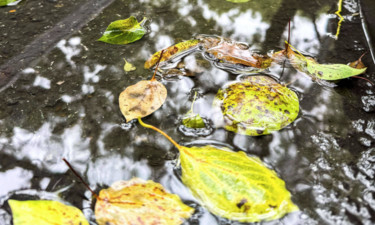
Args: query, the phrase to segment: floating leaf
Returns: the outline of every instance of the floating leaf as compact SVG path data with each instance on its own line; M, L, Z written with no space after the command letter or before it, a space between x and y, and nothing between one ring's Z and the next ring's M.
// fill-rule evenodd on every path
M133 119L140 117L144 117L151 114L159 108L165 102L167 95L167 91L164 85L156 80L144 80L139 82L134 85L128 87L120 94L119 99L119 103L120 109L122 113L125 117L127 122Z
M18 0L0 0L0 7L3 6L11 5L16 4L17 1L20 1Z
M214 105L221 108L225 124L225 129L231 131L241 134L253 136L268 134L281 129L295 120L298 115L299 109L299 103L297 95L292 91L286 87L277 83L273 79L266 76L249 76L240 82L231 83L218 92L214 100Z
M205 124L202 118L199 114L195 114L193 109L195 108L193 107L197 96L197 92L195 92L194 98L192 103L191 108L185 115L182 121L182 122L185 127L192 128L204 128L205 126Z
M155 53L145 62L144 67L146 69L148 69L154 66L158 60L160 58L160 62L168 61L169 60L175 57L181 56L191 52L192 51L198 46L199 42L198 40L194 39L190 40L188 40L174 45L164 49L164 53L162 58L160 56L161 52L162 51L159 51Z
M56 224L63 225L90 225L86 219L80 210L74 207L65 205L61 203L56 201L42 200L32 200L26 201L8 200L9 204L12 210L13 218L13 224L16 225L31 225L29 224L46 225Z
M275 172L269 169L257 158L248 156L243 152L233 152L217 148L213 146L193 147L185 147L179 145L165 133L157 128L144 123L139 117L138 120L142 126L153 129L164 135L169 140L177 147L180 153L180 159L182 171L182 181L187 185L198 200L211 212L217 215L233 220L237 220L243 222L256 222L264 220L272 220L280 218L290 212L298 210L298 207L292 203L290 193L286 190L284 181L278 178Z
M98 225L105 225L109 224L114 225L140 225L149 224L172 225L177 225L182 223L184 218L189 218L194 211L194 209L182 203L180 199L177 195L171 194L166 192L163 186L150 180L148 181L144 181L138 178L134 178L128 181L119 181L113 184L110 188L101 190L95 208L95 214Z
M129 63L124 57L125 64L124 65L124 71L127 72L133 71L137 69L136 68L133 64Z
M230 39L217 36L202 35L197 37L201 42L206 52L222 62L225 62L235 64L239 64L252 67L259 68L265 68L269 67L272 61L268 56L263 56L254 52L250 50L248 45L243 43L236 42Z
M132 16L127 19L114 21L108 26L102 37L97 40L104 42L112 44L126 44L134 42L142 38L145 33L145 29L140 25L148 18L144 18L139 24L137 20L134 16Z
M321 64L317 63L314 59L304 56L300 53L292 46L289 43L289 48L287 48L287 56L290 61L295 68L300 71L308 74L313 77L318 78L324 80L338 80L343 79L361 74L365 72L367 68L354 68L348 65L342 64ZM292 48L297 51L297 52L293 51Z

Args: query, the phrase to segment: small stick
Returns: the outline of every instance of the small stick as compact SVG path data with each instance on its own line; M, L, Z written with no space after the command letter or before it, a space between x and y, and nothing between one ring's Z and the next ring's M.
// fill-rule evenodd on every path
M160 56L156 64L156 66L152 79L151 77L151 81L155 81L156 80L155 77L156 73L158 69L159 65L160 62L162 57L165 50L163 49L160 54Z
M75 170L68 161L64 158L63 159L63 160L67 165L70 169L80 180L92 194L96 199L100 199L99 197L89 186L83 179Z

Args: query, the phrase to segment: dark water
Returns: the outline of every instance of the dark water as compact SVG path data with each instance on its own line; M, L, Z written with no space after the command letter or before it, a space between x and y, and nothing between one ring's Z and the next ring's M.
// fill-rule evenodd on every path
M0 100L0 224L11 224L11 214L7 199L58 199L80 208L94 225L92 196L67 168L61 158L66 157L96 192L119 180L127 180L134 176L159 182L171 192L179 195L184 202L196 208L196 213L184 224L239 224L212 215L197 203L175 173L177 150L165 139L153 131L144 129L136 122L126 123L118 107L118 95L125 87L152 76L152 72L142 68L145 60L156 51L178 42L189 39L196 34L214 34L248 43L262 54L282 48L287 35L287 22L291 18L291 42L293 46L316 57L321 63L347 63L355 60L369 49L359 14L358 1L344 0L342 14L345 18L338 41L330 37L336 32L337 20L334 13L337 9L337 0L298 1L294 0L267 0L236 4L220 0L201 0L161 1L155 0L99 2L53 0L21 2L16 6L0 8L0 63L2 70ZM181 144L202 143L224 144L259 157L283 179L301 211L289 214L280 220L261 224L375 224L375 217L375 89L367 82L357 79L346 79L333 85L320 84L289 67L273 66L268 72L297 92L300 100L300 115L296 121L281 131L266 136L254 137L243 136L220 129L211 129L200 134L180 129L181 118L190 108L195 90L200 94L193 111L212 121L211 108L212 100L218 89L229 81L235 80L237 76L206 63L203 72L193 77L176 76L162 81L168 89L168 97L163 107L143 120L160 128ZM140 20L144 16L149 18L147 35L137 42L123 46L110 45L96 41L111 21L127 18L133 14ZM374 64L369 53L362 59L369 68L364 76L374 82ZM185 61L194 65L204 58L198 53L187 57ZM123 71L124 57L138 69L127 73ZM367 15L373 15L374 2L362 1ZM375 28L368 23L370 35Z

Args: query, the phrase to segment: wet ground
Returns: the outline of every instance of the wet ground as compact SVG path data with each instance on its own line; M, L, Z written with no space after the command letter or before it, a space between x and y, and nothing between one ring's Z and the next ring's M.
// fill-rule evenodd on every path
M20 2L17 6L0 7L0 224L11 224L11 214L7 199L60 199L81 209L94 225L93 203L89 192L68 169L61 159L66 157L96 192L119 180L127 180L134 176L159 182L171 192L178 194L185 203L195 207L196 213L184 224L240 224L212 215L200 206L182 183L176 171L177 150L165 139L153 131L144 129L135 121L126 123L118 107L118 95L125 87L152 76L152 71L143 69L144 62L156 51L178 42L190 39L197 34L214 34L248 43L263 55L272 50L281 50L287 37L287 22L291 18L291 42L293 46L316 57L320 63L349 63L368 51L362 61L369 67L363 76L375 82L375 70L370 40L374 35L375 2L368 0L361 1L362 12L356 0L343 0L343 13L344 19L338 41L331 37L336 31L338 19L334 14L337 9L337 0L300 1L296 0L267 0L236 4L222 0L140 1L90 1L32 0ZM268 73L297 92L300 100L300 114L295 122L283 129L270 135L251 137L236 134L222 129L210 129L197 133L181 128L181 118L190 108L195 90L199 93L193 111L212 121L211 108L212 100L218 89L228 82L236 79L236 76L209 63L201 73L193 77L177 76L162 80L168 90L167 102L158 110L143 120L160 128L181 144L202 143L223 144L259 157L284 180L293 200L302 209L277 221L265 222L261 224L375 224L375 89L368 82L358 79L346 79L333 85L321 84L289 67L273 66ZM110 45L97 41L111 21L127 18L132 15L141 20L144 16L150 19L146 24L148 32L141 40L125 46ZM124 57L136 66L137 71L123 72ZM199 62L204 58L198 53L185 58L185 62Z

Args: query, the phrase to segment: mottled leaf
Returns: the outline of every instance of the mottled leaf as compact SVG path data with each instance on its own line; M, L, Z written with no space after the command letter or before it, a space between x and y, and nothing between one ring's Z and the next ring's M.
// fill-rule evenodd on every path
M306 57L297 51L294 47L289 44L289 48L287 48L287 56L291 63L296 69L300 71L308 74L313 77L318 78L324 80L338 80L343 79L361 74L365 72L367 68L354 68L348 65L342 64L320 64L310 57Z
M182 203L180 199L177 195L171 194L166 192L163 186L150 180L148 181L144 181L138 178L134 178L128 181L119 181L113 184L110 188L101 190L95 208L95 214L98 225L105 225L109 224L114 225L143 225L147 224L172 225L177 225L182 223L184 218L189 218L194 211L192 208Z
M273 79L266 76L249 76L242 81L229 84L218 92L214 100L214 106L220 107L224 118L225 125L225 129L231 131L241 134L253 136L268 134L281 129L295 120L299 112L299 101L297 95L292 91L286 87L276 82Z
M290 193L286 190L284 181L278 178L275 172L269 169L257 158L253 157L249 157L243 152L232 152L218 149L212 146L196 147L189 148L180 146L180 159L182 170L182 180L190 189L196 198L211 212L219 216L243 222L256 222L264 220L272 220L280 218L290 212L298 210L298 207L292 203Z
M125 58L124 60L125 62L124 67L124 71L127 72L133 71L137 69L136 68L133 64L129 63Z
M18 0L0 0L0 7L3 6L11 5L16 4L17 1L20 1Z
M164 62L176 57L183 55L186 53L190 53L194 48L198 46L199 42L198 40L194 39L190 40L189 40L176 44L165 49L164 50L163 56L161 57L160 62ZM145 62L144 67L144 68L148 69L154 66L159 59L162 50L155 53Z
M13 220L13 225L49 225L53 224L66 225L90 225L86 219L80 210L74 207L65 205L61 203L56 201L42 200L32 200L26 201L8 200L9 204L12 210Z
M119 106L122 113L125 117L127 122L133 119L140 117L144 117L151 114L159 108L165 102L167 95L167 90L163 84L155 80L150 80L144 81L144 80L139 82L134 85L128 87L120 94L119 99Z
M217 36L202 35L197 37L201 41L206 53L210 54L210 55L221 62L223 62L235 64L239 64L256 68L265 68L269 67L272 61L268 56L263 56L254 52L250 50L248 45L243 43L236 42L230 39Z
M126 44L134 42L142 38L145 33L145 29L140 25L148 18L144 18L139 24L135 17L132 16L127 19L114 21L108 26L102 37L97 40L104 42L112 44Z

